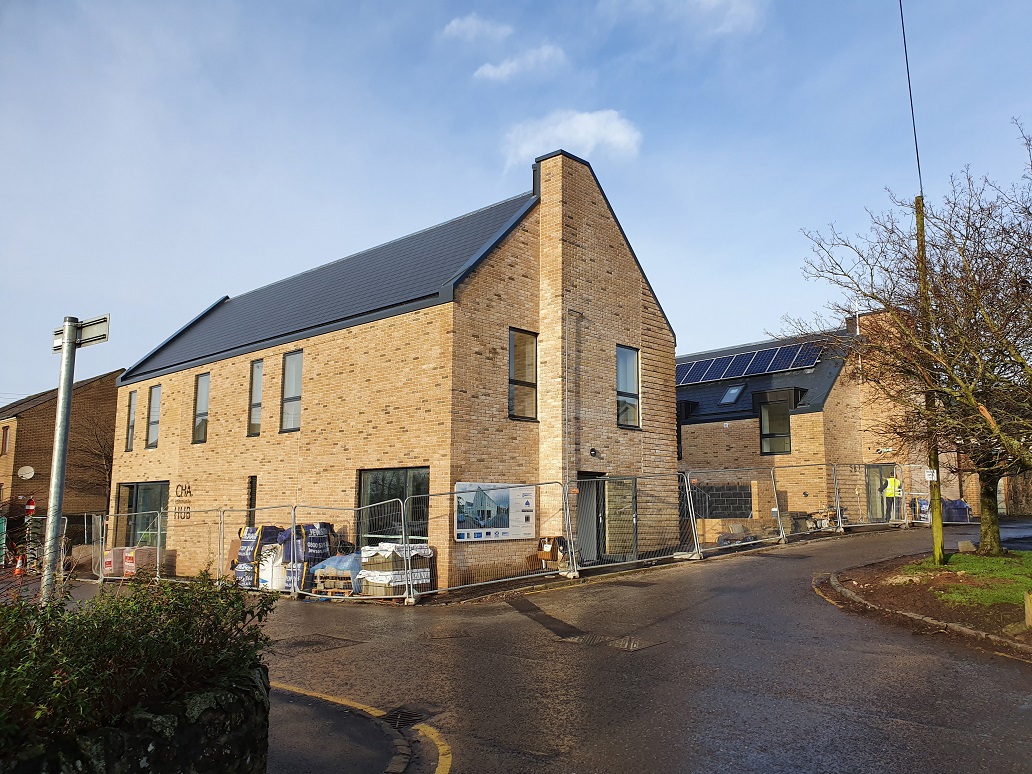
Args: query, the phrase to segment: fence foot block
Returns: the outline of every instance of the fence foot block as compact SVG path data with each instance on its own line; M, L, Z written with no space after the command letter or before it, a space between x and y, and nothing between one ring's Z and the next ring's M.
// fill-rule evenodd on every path
M687 560L699 560L703 558L703 554L698 551L693 552L675 552L672 556L673 559L682 561Z

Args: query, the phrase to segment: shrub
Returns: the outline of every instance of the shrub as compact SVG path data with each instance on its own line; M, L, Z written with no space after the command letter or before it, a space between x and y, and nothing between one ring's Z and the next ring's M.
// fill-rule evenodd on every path
M56 604L43 608L20 601L0 605L0 745L0 750L15 750L26 745L93 728L116 725L132 709L151 706L195 692L231 686L261 663L262 654L270 642L261 626L275 605L275 594L253 594L203 572L189 583L138 577L116 590L101 590L93 599L67 607Z

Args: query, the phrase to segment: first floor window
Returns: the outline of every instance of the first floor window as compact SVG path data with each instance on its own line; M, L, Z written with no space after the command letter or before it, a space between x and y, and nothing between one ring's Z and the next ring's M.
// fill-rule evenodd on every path
M536 419L537 398L536 393L537 371L536 334L511 328L509 334L509 380L508 411L510 418L529 419Z
M192 438L192 443L205 443L207 436L210 386L210 374L206 373L197 376L195 384L194 416Z
M284 356L283 367L283 377L281 423L281 431L299 430L301 423L302 365L302 351L295 351Z
M149 395L148 416L147 439L146 448L156 448L158 444L159 432L161 385L155 385L150 388Z
M360 545L375 545L381 542L399 542L403 534L401 519L406 518L406 532L411 540L425 542L428 538L428 524L430 471L429 467L360 470L359 477L359 501L358 536Z
M760 428L761 454L786 454L791 453L789 401L774 401L760 404Z
M639 400L640 396L639 379L639 353L637 349L617 345L617 424L621 427L640 427L640 419Z
M134 390L129 393L127 426L125 451L129 452L133 450L133 446L135 429L135 418L137 406L137 391Z
M169 481L157 481L155 482L123 483L118 485L117 507L120 517L111 517L109 529L115 533L110 538L115 541L112 545L133 546L153 546L164 545L167 528L167 514L169 494Z
M249 403L248 425L247 436L256 436L260 435L261 421L262 393L263 365L262 359L251 362L250 396Z

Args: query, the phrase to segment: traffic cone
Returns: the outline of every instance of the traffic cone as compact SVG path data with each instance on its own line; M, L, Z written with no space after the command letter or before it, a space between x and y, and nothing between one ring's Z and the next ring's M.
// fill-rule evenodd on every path
M24 554L19 554L16 558L16 562L15 567L12 574L15 576L22 576L25 574L25 570L26 558Z

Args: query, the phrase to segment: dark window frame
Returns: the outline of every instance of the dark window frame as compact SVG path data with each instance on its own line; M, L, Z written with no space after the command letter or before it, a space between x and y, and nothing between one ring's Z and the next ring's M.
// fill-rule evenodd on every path
M206 443L207 437L210 397L211 376L210 371L202 374L198 374L195 378L193 421L191 431L192 444L201 444ZM200 393L200 387L202 378L206 380L206 393L204 410L200 411L199 401ZM197 423L203 418L203 431L199 434L198 429L200 425Z
M509 327L509 369L508 392L508 418L519 421L538 421L538 334L528 330ZM514 378L515 363L514 359L515 335L529 336L533 344L533 374L534 380L531 382ZM514 413L515 405L515 387L523 387L532 389L534 399L533 414L529 416Z
M763 402L759 404L760 452L763 456L783 455L792 453L791 431L791 412L792 402L787 399L778 399ZM773 432L763 432L764 422L764 412L767 411L767 424L770 425L769 413L772 406L784 407L784 415L788 428L788 432L781 433ZM764 442L787 437L788 441L788 450L771 451L764 448Z
M251 527L255 526L255 514L257 506L257 475L248 476L247 489L247 526Z
M138 390L133 390L129 392L127 412L128 412L126 431L125 451L129 452L133 451L135 430L135 417L138 405Z
M303 350L295 350L283 355L281 393L281 405L280 432L298 432L301 428L301 417L300 413L302 397L303 365ZM288 359L298 355L301 364L298 375L298 394L288 396L286 392L286 386ZM299 404L298 409L297 427L285 427L287 405L295 402Z
M250 375L249 398L247 424L247 437L260 437L261 429L261 413L263 393L264 367L264 359L259 359L250 362ZM258 389L258 401L255 400L255 387L257 383ZM257 381L255 377L256 366L260 371ZM257 409L257 422L253 421Z
M161 384L150 386L148 396L148 414L146 448L153 449L158 447L160 427L161 389ZM157 410L155 417L155 403ZM158 397L155 402L155 395Z
M10 433L10 425L4 425L0 433L1 438L0 439L0 455L6 455L9 453Z
M616 345L617 379L617 426L622 429L640 429L642 420L641 409L641 368L640 349L623 345ZM637 393L619 389L620 357L621 350L634 353L635 362L635 369L634 376ZM628 424L620 421L620 415L621 397L625 400L633 400L636 412L636 423Z
M729 386L718 403L721 406L727 406L735 404L744 393L746 385L743 383Z

